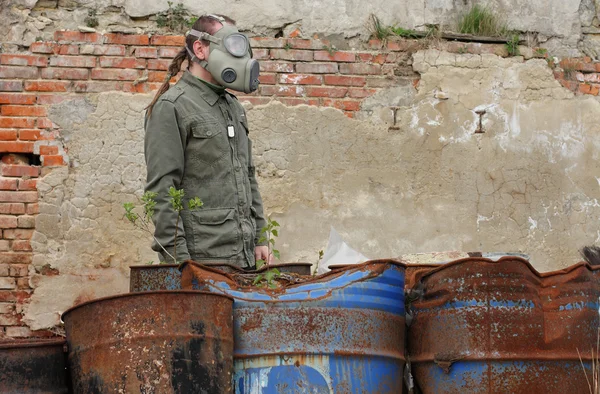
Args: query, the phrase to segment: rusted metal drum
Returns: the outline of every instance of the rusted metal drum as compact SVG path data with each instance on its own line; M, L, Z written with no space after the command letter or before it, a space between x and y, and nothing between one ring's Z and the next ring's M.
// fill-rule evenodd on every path
M160 264L156 265L146 265L130 266L130 292L154 291L163 290L176 290L181 289L180 281L181 277L181 273L177 264ZM241 269L230 264L219 262L207 262L202 264L222 271L228 273L243 272Z
M66 340L61 339L15 340L0 341L0 393L31 394L46 393L50 394L69 393L65 351Z
M423 393L586 393L588 389L585 373L591 378L592 350L596 351L596 340L599 328L598 299L600 292L591 267L584 263L556 272L540 274L526 260L516 257L504 257L497 261L481 258L470 258L449 263L421 277L422 298L412 301L413 320L408 332L408 345L412 372Z
M275 268L279 270L282 273L290 273L307 276L311 274L312 263L278 263L276 264L271 264L263 266L258 272L265 271Z
M195 291L157 291L133 293L100 299L85 303L68 310L63 315L69 349L69 363L75 393L195 393L218 394L232 393L233 351L232 297Z
M302 283L276 290L240 288L226 276L221 276L193 264L183 265L182 284L184 288L196 286L231 295L235 300L234 307L235 365L234 382L236 394L273 393L380 393L398 394L402 392L404 358L404 265L391 261L374 261L338 270Z

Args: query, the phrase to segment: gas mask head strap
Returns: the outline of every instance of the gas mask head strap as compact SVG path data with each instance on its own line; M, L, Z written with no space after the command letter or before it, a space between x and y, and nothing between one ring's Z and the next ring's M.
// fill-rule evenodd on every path
M221 44L221 40L213 36L206 32L201 32L195 29L191 29L186 33L186 37L190 35L198 39L195 41L201 40L205 40L214 43L218 45ZM208 64L206 60L200 60L186 44L185 47L192 61L193 61L199 64L205 69ZM226 24L226 20L218 15L210 14L206 16L212 19L219 21L222 25Z

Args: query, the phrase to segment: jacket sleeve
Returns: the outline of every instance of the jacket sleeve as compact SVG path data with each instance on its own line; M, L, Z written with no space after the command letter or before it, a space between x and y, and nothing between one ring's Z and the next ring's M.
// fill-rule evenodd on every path
M255 222L256 220L256 225L255 246L261 246L268 245L266 241L260 243L258 242L261 236L261 229L266 226L266 221L264 215L262 198L258 186L252 153L252 143L249 137L248 140L248 155L249 159L248 174L252 195L252 206L256 213Z
M145 191L157 192L156 207L153 219L155 226L155 239L152 245L152 249L160 253L165 262L175 263L172 258L166 254L163 248L180 262L190 259L185 237L184 228L181 220L177 223L177 214L172 208L168 191L171 186L179 190L184 170L184 154L187 141L186 131L180 127L177 111L172 102L167 100L160 100L154 105L150 118L146 117L144 150L147 168L147 180ZM177 256L175 256L175 242L177 242ZM175 239L176 227L177 229L177 241Z

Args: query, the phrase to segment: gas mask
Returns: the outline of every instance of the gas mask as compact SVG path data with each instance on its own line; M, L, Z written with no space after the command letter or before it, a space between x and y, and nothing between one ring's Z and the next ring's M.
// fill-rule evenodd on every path
M198 40L205 40L210 42L208 61L198 59L190 48L186 48L193 61L197 62L210 73L215 80L224 87L243 92L248 93L255 91L258 87L259 65L258 61L252 58L252 51L247 37L239 32L235 26L224 24L222 28L213 35L195 30L190 30L187 34L198 38Z

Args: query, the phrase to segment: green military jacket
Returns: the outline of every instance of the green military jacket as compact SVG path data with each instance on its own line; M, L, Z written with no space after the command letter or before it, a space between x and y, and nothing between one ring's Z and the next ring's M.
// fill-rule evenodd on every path
M234 96L224 91L220 94L186 71L180 80L159 98L145 124L145 155L147 167L147 179L146 190L158 193L154 219L156 240L151 247L161 254L163 262L173 261L163 251L158 242L172 255L177 242L177 260L220 261L246 267L255 265L254 248L260 236L260 230L265 224L262 201L258 188L252 158L252 145L248 135L248 124L245 111ZM175 234L177 215L170 205L168 191L171 186L185 191L184 206L178 226L176 241ZM198 196L204 203L202 208L193 211L187 210L187 201Z

